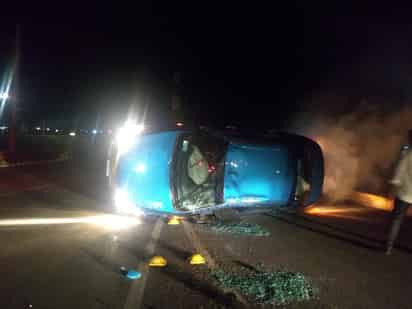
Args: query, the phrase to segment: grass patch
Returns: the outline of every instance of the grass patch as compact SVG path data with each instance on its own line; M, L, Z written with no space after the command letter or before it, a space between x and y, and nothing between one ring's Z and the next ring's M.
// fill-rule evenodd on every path
M228 233L243 235L264 236L269 236L270 232L258 224L250 223L244 221L238 222L226 222L223 221L210 224L209 227L213 230L217 232L221 232Z
M212 276L217 280L218 284L225 288L236 289L242 293L252 298L260 304L285 305L298 302L308 301L315 298L316 292L314 288L303 274L279 270L277 271L265 271L261 269L256 271L241 275L232 273L228 273L223 270L217 270L212 272Z

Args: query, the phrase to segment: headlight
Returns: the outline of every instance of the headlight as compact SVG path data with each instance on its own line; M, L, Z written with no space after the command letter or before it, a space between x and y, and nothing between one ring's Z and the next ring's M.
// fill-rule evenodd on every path
M138 216L142 214L143 212L138 208L134 204L129 198L127 191L123 189L117 188L115 191L114 200L117 212L122 213L120 214L125 214Z
M116 143L118 148L119 154L122 154L126 152L133 146L136 141L137 136L142 132L144 128L143 125L139 125L130 120L125 123L125 125L121 128L120 128L117 134L116 139Z

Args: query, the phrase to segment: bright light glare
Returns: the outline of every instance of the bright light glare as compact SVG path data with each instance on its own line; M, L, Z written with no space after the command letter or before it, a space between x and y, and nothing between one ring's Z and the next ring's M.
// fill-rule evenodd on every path
M143 214L143 212L135 205L130 201L127 191L123 189L116 189L115 191L114 200L117 211L121 214L126 214L130 215L139 216Z
M6 219L0 220L0 226L16 226L39 225L50 225L73 224L90 224L103 227L109 229L114 230L125 229L130 228L141 223L137 218L124 216L114 215L97 215L95 216L74 217L70 218L37 218L10 219Z
M39 127L34 128L38 131L40 131L42 129Z
M69 135L73 137L77 135L76 134L75 132L70 132Z
M96 135L98 132L95 128L92 132L92 133Z
M57 129L54 131L57 133L60 131Z
M9 94L7 92L3 92L1 93L0 94L0 100L7 100L9 98Z
M15 65L13 65L13 68L7 73L6 74L3 81L0 86L0 116L2 115L6 101L10 98L9 94L11 86L13 81L15 70Z
M122 154L126 152L132 147L136 140L136 137L144 130L144 126L141 124L139 125L134 122L130 120L128 120L122 128L120 128L116 136L116 141L119 152L119 154Z
M139 173L144 173L146 169L146 168L145 164L141 163L140 163L136 166L135 171Z

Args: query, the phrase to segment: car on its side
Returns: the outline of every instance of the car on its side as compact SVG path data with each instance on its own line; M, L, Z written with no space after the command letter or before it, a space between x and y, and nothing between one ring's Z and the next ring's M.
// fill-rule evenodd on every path
M114 198L117 210L124 213L133 214L145 212L159 214L178 215L211 214L221 208L246 209L258 208L270 210L275 208L307 206L316 202L321 195L324 175L324 164L321 148L315 141L302 136L284 133L278 133L268 137L252 137L231 136L214 132L175 130L131 135L129 139L122 139L132 146L125 150L120 151L108 161L107 174L114 189Z

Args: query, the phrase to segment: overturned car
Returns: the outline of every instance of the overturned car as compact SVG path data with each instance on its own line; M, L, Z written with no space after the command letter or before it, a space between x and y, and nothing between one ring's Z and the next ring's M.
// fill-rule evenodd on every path
M117 210L122 213L135 214L146 212L158 214L174 214L178 215L209 214L223 208L249 209L257 208L270 210L274 208L286 207L293 208L310 205L318 200L322 191L324 168L322 151L317 143L305 137L286 133L278 133L268 137L255 137L229 136L222 133L199 131L178 131L174 130L133 135L125 141L131 145L126 149L117 150L116 155L111 154L107 164L107 176L109 177Z

